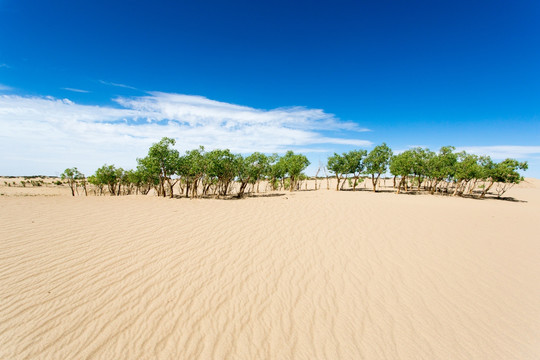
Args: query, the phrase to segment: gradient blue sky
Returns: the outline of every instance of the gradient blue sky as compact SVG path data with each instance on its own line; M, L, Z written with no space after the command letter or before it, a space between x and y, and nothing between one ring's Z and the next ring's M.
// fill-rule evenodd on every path
M512 157L530 161L526 176L540 177L540 4L536 1L189 1L58 1L0 0L0 175L56 174L73 165L90 174L105 162L128 168L135 166L135 158L144 156L149 145L164 136L176 137L181 151L203 143L207 148L228 147L237 152L298 150L307 153L314 165L335 151L371 147L384 141L397 151L413 146L426 146L434 150L445 144L498 158Z

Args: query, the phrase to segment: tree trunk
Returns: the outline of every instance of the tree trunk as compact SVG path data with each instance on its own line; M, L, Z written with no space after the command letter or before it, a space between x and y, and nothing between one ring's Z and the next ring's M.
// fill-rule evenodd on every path
M461 182L461 180L457 181L456 180L455 188L453 193L452 196L456 196L458 191L459 185Z
M340 190L343 190L344 185L345 185L348 180L348 179L346 176L343 180L342 184L340 188Z
M479 197L480 198L484 198L487 193L493 185L494 183L493 179L490 183L491 184L487 187L484 187L484 189Z
M431 186L430 189L430 193L432 196L435 192L437 188L438 182L437 180L434 180L432 184L429 186Z
M246 186L247 188L248 183L246 180L245 182L241 182L241 184L238 192L238 196L239 198L243 196L245 191Z
M399 194L401 190L402 185L404 182L405 181L405 177L403 177L399 180L401 181L398 183L396 194Z

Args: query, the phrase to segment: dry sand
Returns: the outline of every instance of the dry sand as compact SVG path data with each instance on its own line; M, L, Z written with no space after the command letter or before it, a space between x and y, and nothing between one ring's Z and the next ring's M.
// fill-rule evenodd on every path
M540 359L540 181L532 179L507 193L519 201L479 200L423 195L396 195L391 193L312 191L240 200L164 199L151 196L97 197L71 197L67 188L42 187L40 191L0 188L0 250L0 359Z

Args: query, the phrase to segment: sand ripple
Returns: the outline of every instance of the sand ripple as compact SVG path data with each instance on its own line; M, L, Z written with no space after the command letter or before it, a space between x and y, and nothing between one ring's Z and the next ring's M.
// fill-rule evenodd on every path
M149 197L29 198L3 198L0 222L0 358L9 359L383 359L540 359L540 248L536 232L540 207L537 189L528 189L533 195L528 204L421 196L324 191L242 200L174 200Z

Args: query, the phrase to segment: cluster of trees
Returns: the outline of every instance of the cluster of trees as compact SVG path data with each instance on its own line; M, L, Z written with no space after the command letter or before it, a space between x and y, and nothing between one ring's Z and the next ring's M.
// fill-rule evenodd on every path
M369 153L365 150L353 150L347 153L340 155L336 153L332 156L328 158L328 166L329 171L335 174L337 181L336 191L340 189L341 182L341 190L350 174L354 179L353 190L355 190L361 175L365 174L370 176L374 192L376 191L381 175L386 173L392 156L392 151L385 143L377 146Z
M303 172L310 163L304 155L288 151L283 157L276 154L269 156L258 152L245 156L220 149L205 151L204 147L188 151L183 156L174 148L175 140L166 137L151 146L146 157L137 159L137 169L126 171L113 165L104 165L87 178L75 168L66 169L61 176L69 185L74 197L80 187L88 196L88 184L94 185L96 194L103 194L106 190L110 195L137 194L147 194L153 189L160 196L174 196L174 190L177 183L181 193L188 197L212 195L228 196L235 188L237 197L242 197L250 186L258 192L260 182L266 179L273 190L282 189L294 190L299 188L301 182L307 178ZM381 176L390 173L394 176L393 184L397 193L403 191L426 191L432 194L443 193L461 196L477 194L482 199L494 185L499 198L513 185L523 180L517 170L527 170L527 164L510 158L496 164L489 156L479 156L462 152L456 153L453 146L444 146L436 153L426 148L415 148L396 154L384 143L369 151L354 150L341 154L336 153L328 158L327 168L337 179L336 190L342 190L347 180L354 191L366 176L371 179L373 191L377 191Z
M300 182L307 177L302 173L310 163L304 155L289 151L281 157L276 154L270 156L257 152L247 156L232 153L229 149L207 151L202 147L188 151L183 156L174 148L175 140L166 137L151 146L146 157L137 159L137 169L126 171L113 165L104 165L98 169L95 174L87 178L75 168L66 169L61 178L67 180L74 196L78 191L78 187L83 187L87 195L87 183L94 185L98 193L102 195L106 189L112 195L139 193L146 194L153 189L160 196L174 196L175 185L179 184L180 192L191 198L201 195L216 194L223 197L229 194L237 183L236 196L243 197L249 184L258 191L261 180L268 180L273 189L287 189L291 191L299 188Z
M376 191L380 175L389 172L394 176L394 187L399 194L401 190L410 191L418 191L423 190L433 194L437 192L461 196L477 194L482 199L494 185L498 196L502 196L509 188L523 179L517 170L526 170L528 166L526 162L519 162L513 159L507 159L499 163L495 162L488 156L478 156L464 152L455 153L455 147L449 146L442 147L437 154L426 148L413 148L394 155L389 147L383 143L368 153L363 150L354 150L340 155L336 153L328 159L328 168L335 176L337 180L337 190L342 189L345 183L345 179L349 177L354 179L353 190L355 190L360 174L370 175L374 191Z

